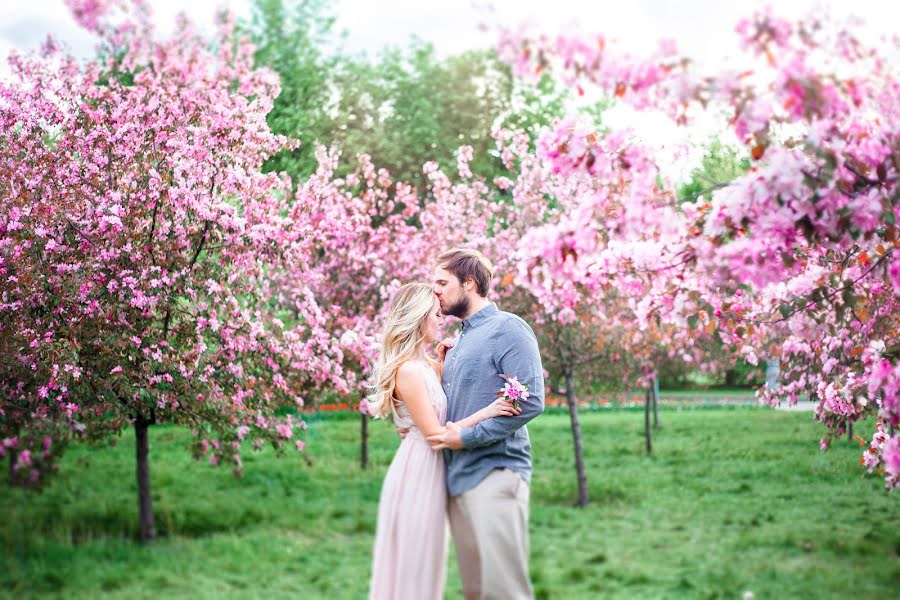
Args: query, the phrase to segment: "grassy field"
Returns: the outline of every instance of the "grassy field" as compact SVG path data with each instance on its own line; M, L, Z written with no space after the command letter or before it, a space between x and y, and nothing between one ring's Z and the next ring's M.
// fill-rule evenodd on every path
M653 456L643 453L642 415L634 410L583 414L591 504L587 509L572 508L575 492L568 416L563 414L542 415L531 428L535 462L531 509L531 571L537 598L739 598L748 589L761 598L884 598L896 593L900 572L900 496L885 493L881 480L862 478L858 446L843 441L826 454L817 451L818 427L807 413L784 413L756 407L689 411L662 410ZM0 488L6 515L0 535L3 544L0 594L17 598L223 598L365 598L380 483L398 441L391 428L381 422L371 426L371 468L364 472L358 466L358 421L354 418L313 419L307 435L309 465L294 452L279 460L269 451L246 455L244 479L235 479L228 471L193 462L185 448L190 435L182 429L161 426L151 431L152 474L159 540L145 548L133 541L136 508L132 435L110 448L72 448L64 459L59 476L42 495L26 499L21 492ZM446 598L461 598L455 562L450 564Z

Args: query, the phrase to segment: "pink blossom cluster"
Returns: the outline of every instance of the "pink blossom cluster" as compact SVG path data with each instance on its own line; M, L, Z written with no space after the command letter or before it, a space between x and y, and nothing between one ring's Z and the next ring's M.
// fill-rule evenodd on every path
M99 59L80 62L48 43L40 55L12 55L14 78L0 86L0 289L0 393L3 397L0 432L16 481L35 486L51 471L68 440L103 439L137 423L173 422L189 424L198 436L196 451L239 468L242 443L281 445L295 434L298 425L274 415L277 407L300 404L309 388L346 386L341 344L313 287L324 273L305 269L318 251L315 217L297 208L286 177L261 171L266 156L296 143L272 134L265 120L280 86L275 73L252 66L253 47L235 36L232 19L221 19L214 49L183 20L173 37L159 41L140 5L120 23L106 20L107 2L69 2L78 18L99 37ZM289 300L279 282L292 282ZM281 302L290 301L291 313L278 309Z
M661 110L683 126L703 110L733 115L729 125L753 161L747 173L711 192L713 198L677 203L674 186L655 167L655 154L621 130L600 135L572 120L563 121L539 141L536 155L550 176L593 181L590 192L565 205L564 211L527 232L518 248L519 275L545 304L575 309L582 297L613 293L626 299L631 315L642 328L656 320L699 333L713 332L727 348L754 363L762 357L781 361L781 385L760 391L761 400L773 403L809 396L819 399L817 418L827 426L826 441L845 433L853 421L876 414L889 423L896 423L900 272L897 190L900 88L895 67L877 50L860 43L851 29L815 15L798 24L784 21L767 10L739 23L736 34L757 63L750 72L701 75L668 44L649 58L636 58L616 50L603 38L529 36L525 30L503 32L497 47L502 56L521 73L531 76L550 70L577 89L589 84L636 108ZM883 449L894 445L878 444L875 458L884 465Z

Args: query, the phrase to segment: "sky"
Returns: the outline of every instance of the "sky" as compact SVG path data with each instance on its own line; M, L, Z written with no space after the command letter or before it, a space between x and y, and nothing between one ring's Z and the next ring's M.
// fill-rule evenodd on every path
M599 32L617 39L623 45L635 51L651 49L659 38L675 39L685 53L702 61L717 62L736 51L732 32L736 21L754 8L753 1L701 0L508 0L334 0L332 6L337 19L337 28L347 32L346 46L348 50L374 53L387 45L404 45L413 34L433 43L439 52L450 54L472 47L492 45L493 35L479 30L478 23L513 25L527 20L549 33L571 27L588 33ZM5 57L9 50L36 48L49 32L67 44L76 54L88 56L94 46L91 37L80 29L69 14L62 0L1 0L0 5L0 57ZM825 7L838 16L856 15L863 18L871 35L896 33L900 17L900 3L888 0L833 0L829 3L810 0L780 0L775 4L779 14L791 17L799 16L818 7ZM225 5L242 17L250 14L251 0L151 0L156 22L162 31L171 31L176 13L183 10L202 27L210 28L215 10Z
M683 53L710 69L727 65L738 52L733 29L739 19L764 6L764 2L716 0L453 0L334 0L331 7L336 17L336 29L345 32L344 50L376 54L388 45L404 46L413 34L433 44L440 55L449 55L469 48L491 46L495 41L494 34L479 28L479 24L515 26L525 21L540 31L602 33L636 54L652 51L660 38L674 39ZM94 40L76 24L62 0L0 0L0 78L9 74L5 59L10 50L35 50L49 33L78 56L91 56ZM813 10L828 10L837 17L855 16L863 20L864 37L877 43L898 33L900 2L888 0L780 0L775 4L777 14L789 18L802 16ZM172 31L176 14L183 10L203 30L212 31L213 16L219 7L227 7L242 18L251 14L251 0L151 0L156 24L163 34ZM657 119L637 117L624 109L609 117L637 128L639 134L658 138L661 145L679 143L675 130Z

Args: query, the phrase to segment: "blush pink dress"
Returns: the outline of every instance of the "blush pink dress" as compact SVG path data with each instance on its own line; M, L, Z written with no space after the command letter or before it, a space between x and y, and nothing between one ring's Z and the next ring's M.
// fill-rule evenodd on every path
M405 405L401 403L394 408L394 420L397 425L410 428L408 435L402 440L385 476L379 503L370 588L370 600L415 600L442 599L445 583L448 540L446 513L447 495L444 462L442 452L435 452L415 425ZM414 361L422 370L430 400L440 423L445 425L447 400L436 372L426 362Z

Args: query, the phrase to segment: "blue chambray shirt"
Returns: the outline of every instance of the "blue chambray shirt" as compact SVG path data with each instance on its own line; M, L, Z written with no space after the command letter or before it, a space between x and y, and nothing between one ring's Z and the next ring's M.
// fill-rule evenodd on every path
M501 374L515 375L519 381L528 385L529 398L520 404L522 411L521 415L490 418L461 432L464 450L444 451L449 495L455 496L472 489L494 469L507 468L517 472L525 481L531 483L531 445L526 423L544 411L544 393L543 370L536 338L530 326L518 316L498 310L496 304L491 303L462 322L462 330L455 346L448 351L443 369L442 385L448 400L448 420L456 422L491 404L504 384Z

